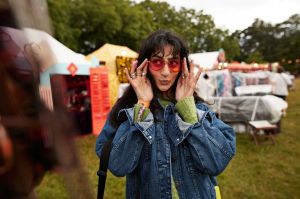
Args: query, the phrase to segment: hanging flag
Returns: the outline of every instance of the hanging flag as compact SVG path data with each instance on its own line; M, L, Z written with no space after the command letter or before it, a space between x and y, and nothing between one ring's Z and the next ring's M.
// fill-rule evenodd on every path
M78 69L78 67L73 63L69 64L69 66L67 68L69 72L70 72L72 76L75 76Z

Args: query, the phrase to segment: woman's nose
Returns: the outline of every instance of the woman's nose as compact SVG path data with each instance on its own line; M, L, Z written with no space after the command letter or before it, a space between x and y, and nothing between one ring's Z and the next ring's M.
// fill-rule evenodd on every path
M168 76L170 74L170 70L168 64L169 63L165 63L163 68L162 71L162 75L164 76Z

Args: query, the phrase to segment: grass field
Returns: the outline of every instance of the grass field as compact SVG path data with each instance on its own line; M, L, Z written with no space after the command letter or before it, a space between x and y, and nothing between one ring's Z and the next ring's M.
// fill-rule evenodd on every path
M218 178L222 196L223 199L300 199L300 102L300 79L296 79L296 89L290 92L287 100L289 105L287 116L283 118L281 132L276 138L276 145L265 145L256 147L246 134L237 134L237 154L223 173ZM79 155L88 178L87 179L81 178L74 182L74 187L67 189L65 185L65 178L56 173L50 173L46 175L42 183L37 189L38 196L43 199L49 198L55 198L60 199L69 198L67 190L74 190L77 183L81 183L86 185L91 188L92 192L96 197L97 184L98 180L96 173L98 166L98 159L95 154L94 149L96 139L93 135L89 135L76 140ZM112 199L125 198L125 178L117 178L109 174L106 186L105 198ZM83 198L79 193L77 198Z

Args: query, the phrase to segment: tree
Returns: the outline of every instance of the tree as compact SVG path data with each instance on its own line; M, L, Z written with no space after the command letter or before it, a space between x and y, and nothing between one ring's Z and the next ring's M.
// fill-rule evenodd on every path
M299 65L299 60L296 64L296 59L300 60L300 18L300 14L295 14L290 17L286 21L274 25L270 24L258 19L255 20L253 24L244 30L235 32L233 36L239 39L241 50L241 54L237 59L243 60L261 62L276 62L281 61L283 65L287 66L290 64Z
M295 60L300 57L300 50L299 52L300 46L300 15L294 14L296 15L293 15L287 20L281 23L276 25L278 30L277 36L278 34L280 37L280 41L279 45L281 50L280 54L282 58L287 59Z
M281 36L280 43L279 42L278 47L279 53L278 51L279 60L281 60L281 64L287 69L290 71L294 72L298 71L299 74L300 70L300 18L300 14L296 14L289 17L289 19L281 23L276 25L278 29L278 35Z
M70 48L74 50L79 50L79 45L77 41L77 40L80 35L81 30L77 28L71 26L71 20L72 6L70 6L69 1L70 0L62 0L58 1L54 0L48 0L48 5L50 17L52 19L52 23L54 28L54 37L63 43Z
M112 42L116 44L125 45L137 51L139 49L140 43L149 33L153 31L152 15L149 12L145 12L140 5L133 4L129 1L125 0L114 0L112 1L116 8L116 12L120 15L121 21L121 27L119 31L117 31Z
M115 6L108 0L89 0L88 3L83 0L62 0L58 1L54 0L48 0L48 3L51 17L55 31L55 37L63 43L72 49L76 51L80 51L82 53L86 53L90 52L101 45L109 41L113 40L115 33L121 29L121 21L120 17L116 11Z
M270 24L258 19L255 19L254 23L249 27L241 32L239 36L240 38L241 52L241 56L243 60L247 60L250 54L251 55L256 55L261 54L263 59L260 61L269 61L274 60L276 56L274 52L276 49L277 38L274 37L275 32L276 34L276 29Z
M197 12L193 9L182 8L178 11L165 2L155 2L148 0L146 0L138 4L144 8L145 12L149 12L152 19L154 29L167 29L175 32L181 35L185 39L189 46L190 52L199 52L214 51L219 49L224 48L230 59L234 57L239 55L239 51L238 40L234 38L229 37L228 30L223 30L216 28L212 16L206 14L202 11ZM234 46L232 49L229 45Z
M122 22L119 14L118 14L114 4L108 0L89 0L87 4L85 0L73 0L77 5L81 5L80 7L83 11L81 15L76 15L75 10L73 12L77 19L72 21L74 26L78 26L81 30L81 34L79 39L80 45L80 49L82 53L88 53L94 50L105 43L113 40L116 33L121 30Z
M226 60L229 62L236 60L237 62L239 55L240 57L240 51L239 41L235 36L231 35L226 35L226 36L222 42L221 45L224 50L226 54Z
M197 12L193 9L188 9L182 8L178 11L165 2L154 2L150 0L146 0L139 3L135 3L128 0L91 0L87 1L83 0L48 0L51 19L52 19L55 31L55 37L73 50L86 54L92 51L106 43L111 43L128 46L136 50L138 49L141 41L151 32L158 29L167 29L176 32L184 38L188 44L191 52L197 52L214 51L224 47L226 51L228 59L238 56L239 48L238 50L237 40L229 35L227 30L216 29L212 16L206 14L202 11Z

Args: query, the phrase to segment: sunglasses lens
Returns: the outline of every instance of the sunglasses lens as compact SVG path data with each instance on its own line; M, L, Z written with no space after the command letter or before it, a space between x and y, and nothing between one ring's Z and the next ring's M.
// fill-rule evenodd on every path
M178 60L173 60L169 61L169 67L172 72L179 72L180 70L180 61Z
M150 66L152 70L158 71L159 70L162 68L163 68L164 64L164 61L159 59L153 59L155 60L151 60Z

